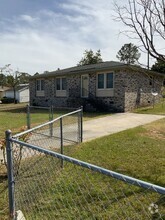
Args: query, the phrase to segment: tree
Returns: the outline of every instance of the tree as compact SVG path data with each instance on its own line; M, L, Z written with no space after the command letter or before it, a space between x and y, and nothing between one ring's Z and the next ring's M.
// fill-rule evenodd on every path
M29 83L29 80L30 74L23 72L19 72L19 82L20 84L24 84Z
M133 64L138 61L138 58L139 60L141 54L139 52L137 46L136 46L131 43L127 44L123 44L125 45L123 46L122 47L118 52L116 56L120 61L128 64Z
M1 84L4 86L4 85L8 86L12 88L14 93L14 103L16 103L16 89L19 84L23 83L27 83L29 80L29 76L31 76L27 73L17 71L13 71L10 67L10 64L5 65L4 67L0 68L1 73L0 76L0 80L2 77L3 81Z
M3 85L4 87L6 84L6 76L5 75L1 73L0 76L0 85L3 89Z
M165 75L165 61L163 61L159 59L157 59L157 60L153 66L152 66L151 70L161 73L164 73Z
M89 50L85 50L84 55L84 57L79 61L80 62L76 65L81 66L90 64L94 64L102 62L101 53L100 49L99 51L98 49L97 51L94 55L94 53L91 49Z
M10 70L9 73L9 75L7 77L7 85L9 86L13 89L14 95L14 103L16 103L16 89L20 82L20 73L18 71L14 71Z
M165 54L159 49L163 49L165 48L160 48L158 47L158 43L162 42L162 45L165 44L165 0L127 0L128 4L124 6L120 6L116 4L115 5L115 10L117 14L116 19L116 20L121 22L125 24L130 29L125 32L127 36L135 38L135 36L138 37L148 54L155 58L160 60L165 61Z
M9 68L10 64L6 64L5 66L1 67L0 68L0 86L3 86L1 87L6 86L7 83L5 74L3 73L6 73L7 69Z

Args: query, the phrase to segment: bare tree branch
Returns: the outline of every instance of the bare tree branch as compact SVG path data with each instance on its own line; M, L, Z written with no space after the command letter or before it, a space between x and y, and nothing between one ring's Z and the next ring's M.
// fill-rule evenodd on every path
M160 60L165 61L165 54L160 51L157 46L159 42L161 42L165 43L165 0L127 0L127 5L125 6L120 6L115 3L115 11L117 15L115 20L118 21L122 22L125 26L129 27L129 30L133 33L139 38L143 45L146 51L153 57ZM128 31L126 31L128 36ZM133 37L131 33L131 38Z

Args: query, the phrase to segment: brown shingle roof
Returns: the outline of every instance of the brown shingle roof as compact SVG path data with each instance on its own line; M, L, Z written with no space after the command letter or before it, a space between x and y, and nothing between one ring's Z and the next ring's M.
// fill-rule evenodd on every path
M125 64L120 62L112 61L107 61L105 62L101 62L96 64L92 64L81 66L76 66L64 69L59 69L55 71L47 72L42 74L38 74L31 77L30 79L42 78L49 77L64 75L66 75L76 73L85 73L108 70L109 69L117 69L128 68L134 71L140 71L138 70L148 71L152 74L157 75L163 75L156 72L150 71L146 69L142 68L138 66Z

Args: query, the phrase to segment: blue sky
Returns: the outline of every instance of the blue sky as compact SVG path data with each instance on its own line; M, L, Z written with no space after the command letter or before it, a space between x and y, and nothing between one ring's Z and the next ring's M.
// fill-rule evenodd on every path
M78 61L82 58L83 52L87 49L91 49L94 51L101 50L102 57L104 61L111 60L117 60L116 55L117 53L125 43L130 43L132 41L123 35L119 34L124 28L121 23L116 23L113 19L114 10L113 0L47 0L0 0L0 52L0 67L2 67L6 64L10 63L14 69L16 69L33 74L37 72L41 73L45 71L52 71L58 68L65 68L77 65ZM145 64L147 59L145 54L143 54L140 61ZM133 41L132 42L137 45L137 42Z

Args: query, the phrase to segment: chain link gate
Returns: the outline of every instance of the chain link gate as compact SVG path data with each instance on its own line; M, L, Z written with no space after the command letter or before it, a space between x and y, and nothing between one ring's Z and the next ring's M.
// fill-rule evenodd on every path
M68 146L77 144L78 143L82 142L82 116L83 112L82 108L79 109L71 112L58 117L54 119L43 124L37 126L26 131L20 133L14 136L15 138L19 138L21 140L26 140L26 142L45 148L60 152L59 151L59 148L62 154L64 150L63 151L64 146Z

